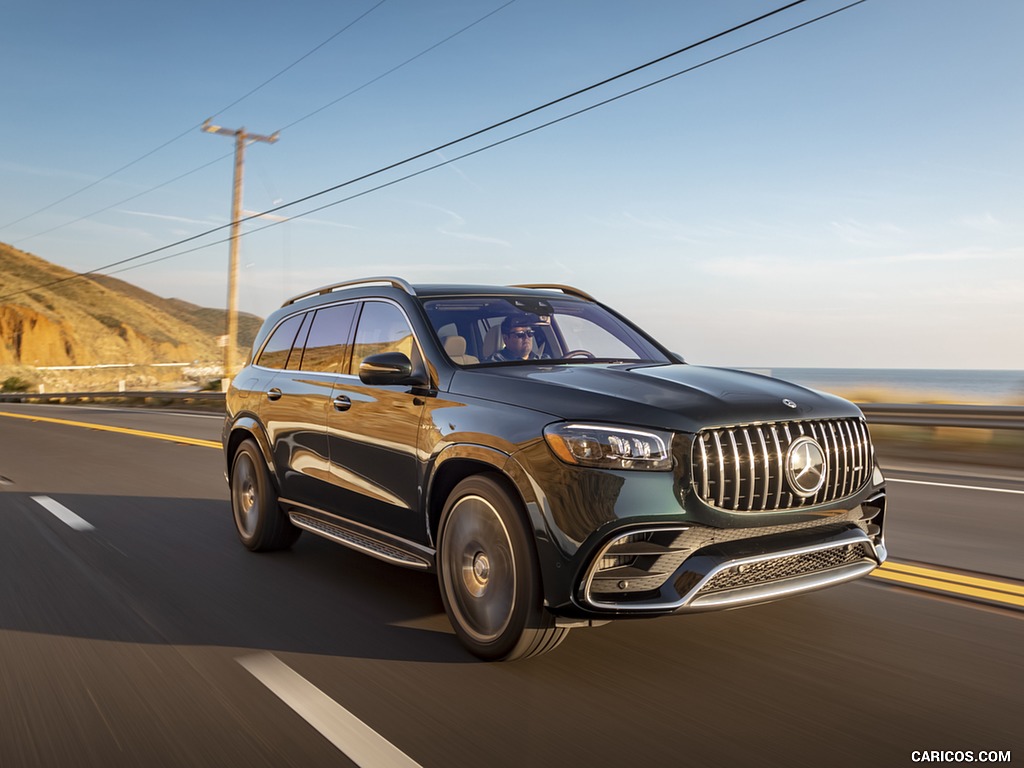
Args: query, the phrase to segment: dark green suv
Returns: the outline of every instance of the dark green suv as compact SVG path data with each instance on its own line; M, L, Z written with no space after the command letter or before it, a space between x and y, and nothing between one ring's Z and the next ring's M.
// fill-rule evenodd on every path
M544 653L558 645L570 629L620 619L726 608L768 601L862 577L884 561L885 490L864 418L856 406L839 398L752 373L688 365L620 315L577 289L561 286L410 285L399 278L372 278L324 287L293 298L268 318L255 340L252 357L230 386L223 438L234 518L242 543L255 552L287 548L303 529L397 565L436 572L443 601L456 633L470 651L485 659L514 659Z

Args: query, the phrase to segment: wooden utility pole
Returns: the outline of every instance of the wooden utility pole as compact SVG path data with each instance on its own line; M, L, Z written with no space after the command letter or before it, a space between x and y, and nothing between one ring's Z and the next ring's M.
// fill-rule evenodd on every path
M201 128L205 132L235 137L234 173L231 222L228 291L228 300L222 389L227 390L227 384L236 372L237 315L240 221L242 214L242 198L244 150L247 143L257 141L272 143L277 141L280 132L267 136L249 133L243 128L234 130L212 125L208 118Z

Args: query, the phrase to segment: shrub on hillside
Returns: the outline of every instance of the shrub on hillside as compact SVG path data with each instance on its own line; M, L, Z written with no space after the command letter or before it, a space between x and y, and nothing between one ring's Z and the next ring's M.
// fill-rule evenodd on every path
M32 387L31 383L17 376L11 376L4 380L0 386L0 391L6 392L19 393L28 392Z

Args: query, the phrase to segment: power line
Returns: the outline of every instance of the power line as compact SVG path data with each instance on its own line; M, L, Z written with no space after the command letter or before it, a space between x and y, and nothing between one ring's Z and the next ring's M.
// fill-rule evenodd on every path
M21 217L0 226L1 231L31 218L55 207L93 188L153 155L201 127L203 123L197 123L162 144L100 178L63 197ZM339 36L382 5L386 0L379 0L376 4L338 31L268 79L221 109L214 113L211 117L216 117L253 95ZM52 231L108 210L108 207L88 215L17 241L21 242ZM170 181L134 196L137 197L167 185ZM195 172L232 154L228 154L190 172ZM184 174L173 180L177 180L188 174ZM110 207L122 204L125 200Z
M503 139L349 196L303 212L282 221L276 221L242 234L253 234L288 221L306 216L394 185L504 144L632 95L813 24L862 4L868 0L856 0L851 3L697 64ZM796 1L651 61L477 131L371 172L289 202L240 219L239 223L266 216L355 184L443 150L583 94L735 32L807 1ZM203 238L233 226L231 222L157 248L82 273L1 296L0 301L41 288L48 288L130 263ZM167 260L229 241L225 238L110 273L115 274Z
M510 0L467 25L397 65L337 98L284 126L281 130L286 130L308 119L390 75L455 38L511 5L518 0Z
M282 127L279 131L287 130L329 108L361 91L441 46L516 2L518 0L509 0L505 3L385 72L367 81L339 97ZM74 219L14 241L10 244L16 245L93 217L169 185L231 156L232 153L227 153L215 159L181 175L124 199ZM214 118L254 93L261 88L310 55L382 4L386 0L381 0L376 5L353 22L260 86L213 115ZM41 212L77 194L77 192L36 212ZM34 213L7 225L1 226L0 230L31 217ZM200 124L163 145L166 146L190 132ZM94 186L106 179L102 179L89 186ZM86 191L87 187L79 191Z
M124 204L132 201L187 177L232 156L233 152L228 152L212 160L164 182L92 212L50 228L11 242L11 245L17 245L74 224L88 219ZM201 127L201 123L196 127Z
M454 157L348 196L289 217L274 221L241 234L251 235L359 198L414 178L513 141L646 90L758 46L867 2L867 0L856 0L849 4L699 63L562 116ZM109 274L115 274L146 266L227 242L231 239L227 238L128 267ZM244 221L266 216L301 201L294 201L285 205L248 216Z
M216 117L235 106L271 83L322 48L366 17L386 2L386 0L378 0L378 2L347 25L333 34L321 43L271 77L216 113L211 117Z

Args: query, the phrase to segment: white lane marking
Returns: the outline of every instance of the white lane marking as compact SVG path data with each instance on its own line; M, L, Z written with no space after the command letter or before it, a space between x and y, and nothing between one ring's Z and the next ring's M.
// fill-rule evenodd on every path
M83 531L95 530L93 525L88 522L60 503L47 496L32 496L31 498L56 517L70 527L76 530Z
M1024 490L1020 490L978 486L955 484L915 480L887 478L887 481L891 482L941 487L950 488L974 490L1001 493L1024 495Z
M235 659L241 665L355 763L363 768L390 767L420 768L418 764L339 704L270 653L258 653Z

